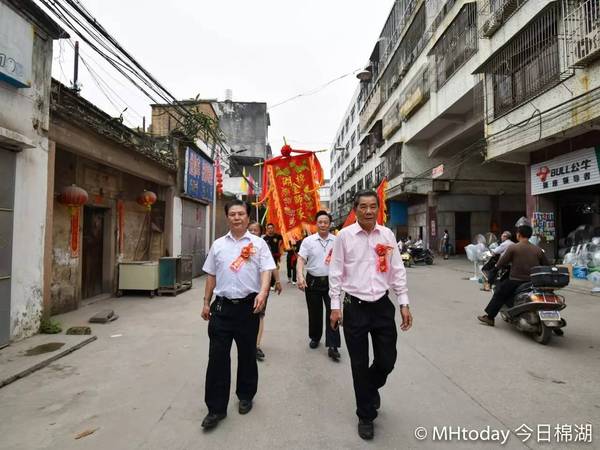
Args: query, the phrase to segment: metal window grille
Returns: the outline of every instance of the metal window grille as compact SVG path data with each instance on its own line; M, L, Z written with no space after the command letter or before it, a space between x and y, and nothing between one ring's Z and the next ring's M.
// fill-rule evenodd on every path
M528 0L488 0L481 5L480 14L482 21L482 25L480 31L481 36L488 38L492 36L502 25L505 22Z
M373 172L370 171L364 178L365 189L371 189L373 186Z
M402 174L402 144L396 143L398 144L393 144L392 148L388 150L386 155L388 172L387 174L390 179Z
M498 117L540 94L561 80L558 31L559 12L557 4L553 4L542 12L533 22L520 32L486 64L482 70L486 75L486 82L493 97L493 112L494 118Z
M463 7L461 11L455 19L450 25L436 44L432 52L435 56L436 68L436 80L438 89L446 83L458 69L476 53L478 48L477 19L477 9L475 3L469 3Z
M568 64L572 67L584 67L600 57L600 0L566 0L563 2L564 10L564 22L566 41Z

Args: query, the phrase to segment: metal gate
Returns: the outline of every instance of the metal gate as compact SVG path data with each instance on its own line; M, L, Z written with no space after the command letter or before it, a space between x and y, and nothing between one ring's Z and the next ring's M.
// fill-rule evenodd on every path
M10 338L10 317L11 295L11 277L12 255L13 227L14 190L15 180L15 169L16 153L0 148L0 347L7 345Z
M195 277L201 275L206 253L206 206L198 203L186 200L182 200L182 207L183 211L182 220L182 247L181 254L192 256L192 276Z

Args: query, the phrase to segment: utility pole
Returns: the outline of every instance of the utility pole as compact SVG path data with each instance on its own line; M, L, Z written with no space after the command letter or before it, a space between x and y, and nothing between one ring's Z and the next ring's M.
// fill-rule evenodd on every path
M79 42L77 41L75 42L74 53L74 72L72 89L76 92L78 93L79 91L78 82L78 78L79 56Z

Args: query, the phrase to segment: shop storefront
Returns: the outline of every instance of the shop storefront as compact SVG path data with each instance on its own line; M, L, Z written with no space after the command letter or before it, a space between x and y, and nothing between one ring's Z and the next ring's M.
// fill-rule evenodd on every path
M194 277L201 275L204 261L208 252L210 235L209 236L210 222L209 205L213 203L214 183L214 166L212 160L199 151L187 146L185 150L185 162L182 199L182 211L181 250L182 254L191 256L193 264L192 273Z
M600 155L600 147L588 147L566 153L530 166L530 196L528 202L528 215L532 220L535 235L540 239L540 245L555 256L559 262L566 262L584 268L583 272L595 269L595 263L592 258L596 245L600 251Z

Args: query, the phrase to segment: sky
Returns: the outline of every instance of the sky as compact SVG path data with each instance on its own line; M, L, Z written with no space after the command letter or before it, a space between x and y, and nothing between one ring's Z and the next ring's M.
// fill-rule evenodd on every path
M79 0L109 32L109 33L174 95L181 100L196 97L224 100L226 89L231 89L234 101L267 102L271 121L269 140L275 154L279 153L284 136L292 147L309 150L330 149L338 127L358 82L353 73L364 67L393 4L393 0L360 1L356 0L222 0L213 2L184 0L157 1ZM130 127L141 126L143 115L150 124L150 100L139 91L90 48L80 42L82 59L94 73L93 79L84 63L80 65L79 77L82 95L113 116L119 116L125 107L124 123ZM57 42L54 49L53 76L69 86L73 77L73 43L77 36L71 32L71 39ZM328 82L346 74L351 74L309 96L304 96L279 106L269 107L299 94L312 91ZM329 151L317 155L329 177Z

